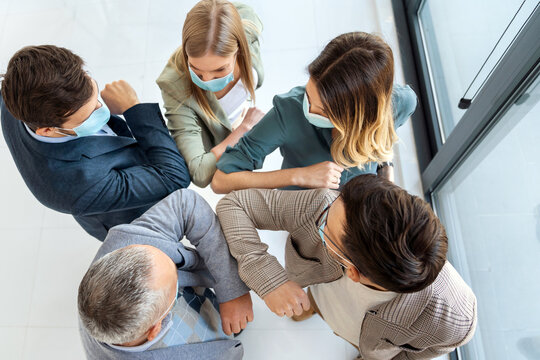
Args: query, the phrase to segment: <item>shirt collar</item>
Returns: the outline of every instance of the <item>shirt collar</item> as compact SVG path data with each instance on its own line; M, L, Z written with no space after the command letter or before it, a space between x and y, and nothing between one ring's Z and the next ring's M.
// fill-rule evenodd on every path
M77 136L50 137L42 136L37 134L33 131L24 123L23 123L28 133L35 139L42 142L49 143L63 143L80 138ZM102 136L107 135L112 136L116 136L113 130L106 124L99 132L93 136Z
M166 334L173 324L172 317L172 311L163 319L162 323L162 327L160 332L153 340L149 341L137 346L127 347L129 346L120 346L116 345L108 344L107 345L114 349L126 352L142 352L148 350L151 346L160 341L162 337Z
M49 137L43 136L37 134L33 131L24 123L23 124L29 134L35 139L42 142L51 143L64 143L73 140L77 138L76 136L53 137Z

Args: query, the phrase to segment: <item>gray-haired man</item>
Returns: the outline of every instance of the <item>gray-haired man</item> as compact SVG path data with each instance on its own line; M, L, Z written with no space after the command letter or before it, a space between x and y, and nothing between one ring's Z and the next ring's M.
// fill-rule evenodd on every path
M89 359L242 359L243 349L240 342L231 338L230 334L240 332L253 317L252 306L249 290L239 277L236 262L230 255L216 216L204 199L192 191L183 189L173 193L150 209L142 216L129 224L115 226L110 231L80 285L78 301L82 342ZM184 247L180 241L185 235L197 250ZM208 288L214 288L215 293Z

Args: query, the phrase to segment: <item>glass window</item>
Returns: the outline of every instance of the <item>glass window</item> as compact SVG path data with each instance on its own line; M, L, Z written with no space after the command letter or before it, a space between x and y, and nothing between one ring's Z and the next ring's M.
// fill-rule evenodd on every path
M441 136L444 142L466 111L459 108L460 98L473 99L475 95L505 52L538 4L537 0L468 0L438 1L424 0L417 11L429 73L431 81Z
M471 342L460 349L465 359L498 360L519 360L540 359L540 283L538 279L540 270L540 77L535 81L505 113L491 130L483 138L456 170L432 195L436 209L447 230L449 241L449 259L471 286L478 299L478 326L476 334Z

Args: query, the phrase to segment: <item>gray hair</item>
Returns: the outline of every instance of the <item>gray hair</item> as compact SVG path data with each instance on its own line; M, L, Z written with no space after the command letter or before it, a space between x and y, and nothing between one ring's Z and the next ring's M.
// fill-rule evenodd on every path
M78 310L83 325L91 336L101 342L112 344L121 344L137 340L152 326L157 322L159 317L166 306L167 300L166 289L155 290L151 288L153 260L153 256L149 250L143 247L130 246L113 251L92 264L82 280L78 292Z

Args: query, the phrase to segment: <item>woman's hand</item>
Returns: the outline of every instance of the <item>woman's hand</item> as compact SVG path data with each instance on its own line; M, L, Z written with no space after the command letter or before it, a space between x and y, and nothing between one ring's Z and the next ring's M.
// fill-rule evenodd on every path
M242 122L239 127L243 127L244 133L252 129L264 116L266 114L259 109L255 107L252 107L248 109L246 114L243 119Z
M293 183L297 186L307 188L321 188L338 189L341 178L341 174L344 169L335 163L330 161L327 161L319 163L313 165L301 168L294 168Z
M249 131L254 126L263 118L265 114L259 109L254 107L250 107L247 111L241 123L220 143L212 148L211 151L215 156L218 161L222 155L225 151L228 145L229 146L233 147L245 133Z

